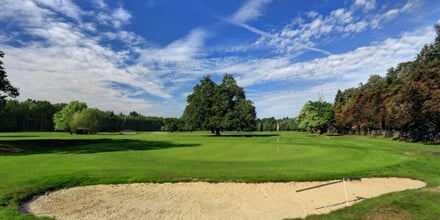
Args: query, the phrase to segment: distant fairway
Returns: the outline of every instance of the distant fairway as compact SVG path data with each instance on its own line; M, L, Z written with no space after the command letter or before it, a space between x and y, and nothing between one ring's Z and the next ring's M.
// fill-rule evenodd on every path
M271 133L239 133L231 132L219 137L212 136L205 132L181 133L162 133L158 132L132 135L123 135L102 133L97 135L71 135L63 133L0 133L0 218L33 218L28 215L20 215L17 210L18 201L38 193L53 189L72 186L106 183L155 182L206 181L214 182L221 181L259 182L276 181L301 181L338 179L349 176L368 177L379 177L393 176L414 178L426 181L432 190L418 190L388 195L345 209L329 214L326 218L338 218L347 215L355 219L367 217L371 211L388 205L397 210L404 210L410 216L418 217L423 216L432 217L440 215L440 193L437 189L440 184L440 146L393 141L388 139L346 136L327 137L293 132ZM416 198L403 201L396 199L405 195Z

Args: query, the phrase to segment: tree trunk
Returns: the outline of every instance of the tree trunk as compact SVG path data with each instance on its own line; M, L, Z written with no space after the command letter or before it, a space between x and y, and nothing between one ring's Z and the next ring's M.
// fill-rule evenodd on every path
M220 136L220 129L218 128L215 129L215 134L216 136Z
M41 131L45 130L44 129L44 114L41 114L40 130Z

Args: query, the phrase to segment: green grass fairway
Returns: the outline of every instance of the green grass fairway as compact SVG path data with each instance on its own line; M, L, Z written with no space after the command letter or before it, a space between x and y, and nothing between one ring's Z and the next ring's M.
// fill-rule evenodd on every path
M293 132L271 133L226 133L222 136L216 137L204 132L184 133L164 133L158 132L132 135L122 135L106 133L95 135L71 135L64 133L0 133L0 219L36 219L30 215L20 214L17 208L19 202L34 195L50 190L71 186L110 183L200 181L230 181L251 182L325 180L336 179L349 176L364 177L378 177L395 176L419 179L427 182L429 188L395 193L362 202L356 205L322 216L311 216L310 219L365 219L379 217L418 219L434 219L440 217L440 145L426 145L419 143L409 143L380 138L348 136L322 136Z

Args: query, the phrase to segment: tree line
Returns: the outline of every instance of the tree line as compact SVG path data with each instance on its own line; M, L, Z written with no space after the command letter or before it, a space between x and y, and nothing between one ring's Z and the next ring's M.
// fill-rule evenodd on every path
M62 109L65 104L53 104L47 101L40 101L28 99L28 100L21 102L17 100L5 100L0 106L0 131L54 131L53 115L58 111Z
M28 100L21 102L17 100L5 100L0 107L0 131L63 131L77 133L95 133L99 131L103 131L114 132L124 130L147 131L160 131L164 129L167 118L147 116L142 115L134 111L127 114L120 113L116 114L112 111L102 111L96 108L88 108L86 103L77 101L73 101L68 104L64 103L57 103L53 104L47 101L40 101L28 99Z
M398 64L396 68L390 68L384 77L377 75L372 75L365 84L361 83L358 87L351 88L337 92L334 103L335 117L335 126L338 131L342 133L347 133L370 134L374 131L379 130L392 131L401 131L401 135L409 135L411 139L420 139L421 135L432 134L437 134L440 130L440 23L435 26L437 36L434 43L425 45L414 60Z

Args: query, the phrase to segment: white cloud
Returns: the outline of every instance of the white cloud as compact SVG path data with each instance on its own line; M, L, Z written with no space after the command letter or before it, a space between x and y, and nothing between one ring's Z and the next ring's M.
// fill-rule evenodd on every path
M163 87L154 76L151 76L140 70L133 70L134 67L130 68L120 68L117 64L122 62L118 60L125 55L95 45L88 47L75 47L53 46L48 48L35 43L32 47L18 48L6 47L5 51L7 55L5 61L11 79L20 89L21 93L21 97L66 102L73 100L80 100L105 110L112 110L128 112L134 110L152 115L160 115L162 112L158 112L154 104L139 98L133 98L133 94L127 94L126 91L111 87L110 82L122 83L131 87L139 90L143 93L146 93L169 100L171 96Z
M424 28L412 33L405 33L399 38L391 38L381 42L377 42L368 46L360 47L355 50L340 54L336 54L325 57L303 62L292 63L289 58L284 56L272 58L260 59L227 59L219 63L224 63L224 67L217 66L219 72L233 72L239 75L238 80L241 85L248 86L259 84L267 82L304 80L311 79L325 79L337 77L344 77L357 83L365 81L371 74L384 74L386 70L400 62L411 60L426 43L432 42L436 34L431 27Z
M83 13L80 8L69 0L35 0L36 3L41 7L45 7L51 9L51 10L64 15L65 16L72 18L78 21L81 20L81 14L84 14Z
M103 1L105 0L94 0L92 1L97 7L102 8L106 8L109 6Z
M142 45L147 44L146 40L140 36L132 32L130 32L123 30L118 30L120 31L103 32L100 37L103 39L114 40L119 40L124 43L128 46L133 50L137 50L137 46L138 47Z
M253 33L260 35L262 37L255 43L258 45L267 44L271 46L275 46L277 52L286 52L306 50L311 50L329 55L329 52L315 47L310 41L307 42L303 39L309 38L313 35L313 31L305 31L301 39L292 41L284 36L277 33L275 34L269 33L246 23L248 21L257 18L262 15L261 11L264 5L272 1L267 0L250 0L242 7L231 16L227 18L217 16L220 20L243 28ZM313 11L307 13L310 18L318 17L308 26L315 31L326 33L332 31L332 26L322 25L322 16L317 17L318 13ZM342 18L345 22L349 22L349 15L342 13ZM284 33L291 36L296 33L291 32ZM299 19L298 22L302 24L303 19Z
M226 18L219 16L215 16L219 19L223 21L243 28L251 32L264 37L271 38L276 37L268 33L246 23L247 22L256 19L262 15L262 11L264 6L273 0L248 0L245 4L232 15Z
M248 0L244 5L231 16L231 20L238 23L244 23L251 20L255 19L261 16L262 14L262 10L263 6L271 2L271 0Z
M176 115L176 110L167 109L165 105L133 96L146 94L165 100L172 98L171 91L163 86L163 81L146 67L137 64L127 65L128 59L132 59L132 54L137 47L143 44L143 39L134 33L125 31L119 29L122 24L128 22L131 17L127 11L121 8L113 10L105 9L98 13L114 24L115 31L101 33L96 30L100 23L81 23L81 16L87 16L91 13L77 13L78 17L77 21L71 22L60 18L56 13L63 13L67 16L75 17L72 11L80 11L76 6L72 6L72 10L63 9L60 4L64 2L42 1L37 4L31 1L11 1L6 3L8 12L1 16L2 21L12 19L24 33L33 36L35 40L28 41L17 47L6 45L2 48L6 53L5 62L11 81L20 88L21 96L25 99L29 98L47 100L55 102L68 102L72 100L80 100L105 110L113 110L126 112L135 110L150 115ZM101 45L99 40L112 38L120 40L128 46L125 50L116 51L109 47ZM184 53L186 49L194 45L198 35L195 33L186 39L176 41L171 47L175 51L179 51L179 44L188 46L179 52ZM136 93L129 93L122 88L113 87L114 82L125 85L131 90L136 89ZM67 1L63 3L71 3Z
M287 117L296 117L303 106L306 102L318 100L318 94L322 94L324 98L324 101L333 103L335 95L338 89L352 87L352 84L345 82L330 82L313 86L306 89L297 89L293 87L289 90L281 90L269 92L250 92L248 96L252 101L253 99L257 112L259 118L274 117L278 118Z
M110 13L103 11L99 13L98 13L97 17L98 21L102 24L109 25L111 25L116 28L119 28L124 25L128 23L131 18L132 17L130 13L121 7L119 7Z
M371 22L372 29L373 28L380 28L382 22L386 22L396 18L397 17L403 13L406 13L419 6L420 6L420 1L416 0L409 0L401 7L397 7L389 9L372 17Z
M131 14L127 11L121 7L119 7L113 12L112 17L114 20L112 21L115 26L118 27L119 27L124 24L128 23L131 17Z
M355 19L353 16L353 12L341 8L330 12L328 16L321 15L314 11L306 12L307 17L313 19L308 22L304 19L300 17L293 19L291 23L285 26L280 30L276 30L272 35L273 37L262 36L257 42L259 44L266 44L275 48L275 51L279 53L293 53L291 52L301 53L305 50L310 50L324 53L329 56L330 52L317 48L315 40L320 39L322 37L339 32L346 33L355 32L359 32L365 29L366 23L362 21L355 23Z
M47 17L53 14L50 10L38 7L35 2L31 1L21 0L23 1L17 0L4 0L2 3L2 8L0 18L5 21L8 20L17 24L17 25L30 26L39 26L43 24Z
M398 15L400 10L396 9L392 9L386 12L382 15L382 19L386 20L390 20L394 18Z
M51 22L42 27L29 28L29 33L35 36L38 36L47 40L48 43L52 45L59 45L66 46L77 45L81 44L81 41L86 37L82 33L74 28L71 24L59 22Z
M262 36L264 37L273 38L277 36L272 35L269 33L263 31L257 28L256 28L244 23L236 23L236 25L244 28L248 30L249 31Z
M260 45L267 45L274 48L275 51L281 54L291 54L293 53L300 54L305 50L309 50L321 52L327 55L332 53L318 48L319 46L317 42L325 37L327 42L336 39L345 38L353 34L367 30L369 27L373 29L380 28L382 23L389 21L410 10L420 4L410 0L403 6L391 8L385 11L371 11L375 6L375 1L363 0L356 0L351 7L347 9L343 8L336 9L328 13L328 15L320 14L314 11L305 12L305 17L298 17L292 20L292 22L277 30L273 30L271 34L265 35L261 34L261 38L256 43Z
M139 59L142 63L150 64L152 62L185 62L193 59L201 55L202 49L207 33L202 29L193 29L188 35L183 38L177 40L168 45L164 48L146 48L141 51L141 55Z
M353 11L346 11L346 10L341 8L331 12L330 16L327 17L328 22L337 24L342 25L353 23L352 22L354 18L352 17Z
M354 5L356 6L365 8L366 10L370 10L375 8L375 0L355 0L355 1Z
M358 21L360 22L352 23L344 27L344 32L360 32L364 30L368 25L365 21Z
M307 17L311 18L312 19L319 15L319 13L315 11L310 11L306 13Z
M408 61L414 59L419 50L426 44L432 42L436 35L432 27L425 27L411 33L405 33L399 38L392 38L342 54L332 55L327 57L299 63L290 63L285 61L284 58L277 58L274 60L258 60L250 61L245 64L241 63L236 66L230 65L229 70L236 73L241 73L238 82L241 86L262 85L266 83L291 82L292 85L290 90L283 89L270 92L251 92L249 95L257 107L258 117L268 117L272 116L281 117L287 116L292 117L296 116L304 103L310 100L317 100L318 93L322 93L328 102L333 102L334 97L337 90L356 86L362 82L366 82L370 75L374 74L385 75L388 68L396 66L398 63ZM302 82L307 82L316 85L306 89L298 89L296 86L302 87ZM244 71L254 70L249 72Z
M405 12L409 11L413 9L421 4L421 1L417 0L408 0L406 4L401 8L401 11Z

